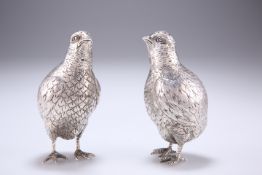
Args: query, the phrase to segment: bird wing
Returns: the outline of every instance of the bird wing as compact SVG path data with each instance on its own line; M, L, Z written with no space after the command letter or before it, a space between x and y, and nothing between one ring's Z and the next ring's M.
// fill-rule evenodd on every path
M180 76L170 76L174 78L166 77L156 80L156 89L157 98L158 106L161 106L161 112L166 116L174 121L184 125L189 125L191 126L197 124L197 118L200 113L199 101L197 101L199 95L198 85L192 82L189 77L184 77Z
M97 89L96 87L97 93L98 94L99 94L101 90L101 87L97 79L95 78L95 82ZM91 72L93 77L95 77L95 76L92 70Z
M43 81L40 86L38 93L38 101L39 109L41 113L44 118L49 116L49 115L58 103L61 96L65 89L65 83L62 78L55 76L47 76Z

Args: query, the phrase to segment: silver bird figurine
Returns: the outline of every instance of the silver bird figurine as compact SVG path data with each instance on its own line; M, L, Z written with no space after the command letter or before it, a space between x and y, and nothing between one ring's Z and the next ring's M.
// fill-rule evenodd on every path
M48 134L52 142L52 153L43 161L45 162L50 160L57 161L59 158L66 159L66 157L56 151L55 146L56 139L60 137L67 140L76 138L76 150L74 154L76 159L93 158L94 154L81 151L79 141L82 134L87 125L89 117L96 107L98 102L100 91L100 85L92 70L92 40L88 33L83 31L80 31L73 34L70 39L70 44L64 61L50 72L44 79L39 87L38 96L38 106Z
M200 79L192 72L180 63L175 50L175 42L172 36L168 33L164 31L158 31L149 36L142 37L146 44L150 59L150 69L148 77L145 84L144 94L144 98L148 114L156 125L162 138L168 142L169 142L169 146L166 148L153 149L152 155L158 155L160 159L160 162L167 162L172 165L179 163L180 161L185 159L181 155L182 148L185 143L199 136L205 128L207 124L207 118L208 100L206 91ZM177 151L173 151L172 148L173 143L178 145Z

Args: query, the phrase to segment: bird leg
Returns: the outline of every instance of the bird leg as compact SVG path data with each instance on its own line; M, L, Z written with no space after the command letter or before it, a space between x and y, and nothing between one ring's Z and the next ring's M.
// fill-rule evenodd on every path
M169 160L170 155L175 153L172 149L172 144L171 142L167 148L164 148L154 149L152 153L150 154L153 155L158 155L159 159L160 157L161 162L166 162L164 161L168 159Z
M55 141L56 140L52 141L52 151L43 162L44 163L45 163L50 160L53 160L54 162L58 162L56 161L60 158L63 159L67 159L66 156L63 155L59 153L55 150Z
M92 153L84 152L80 149L80 145L79 140L80 140L80 136L77 136L76 141L76 150L74 154L76 160L77 158L77 160L84 159L89 159L94 157L96 156Z
M172 156L169 157L171 158L167 161L169 165L175 165L179 163L180 161L184 161L185 159L181 156L181 152L183 147L183 145L178 145L177 152Z

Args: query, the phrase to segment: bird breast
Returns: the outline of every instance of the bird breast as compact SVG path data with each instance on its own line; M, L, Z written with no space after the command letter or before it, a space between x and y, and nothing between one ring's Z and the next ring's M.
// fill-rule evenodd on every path
M98 82L95 77L92 71L74 70L67 70L63 67L59 67L59 68L52 72L45 78L40 87L39 91L38 100L40 111L45 122L46 127L48 131L51 135L53 137L59 136L65 139L70 139L81 132L86 126L89 114L94 110L98 102L99 95L100 89Z

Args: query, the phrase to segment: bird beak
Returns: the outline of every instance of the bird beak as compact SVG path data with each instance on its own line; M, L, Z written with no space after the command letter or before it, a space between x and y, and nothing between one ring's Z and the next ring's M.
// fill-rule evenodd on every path
M78 43L77 48L78 48L85 42L90 42L92 40L88 39L83 39L85 40L82 40Z
M153 43L150 37L151 36L145 36L142 38L147 45L152 45Z

